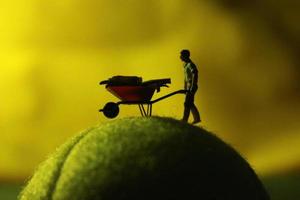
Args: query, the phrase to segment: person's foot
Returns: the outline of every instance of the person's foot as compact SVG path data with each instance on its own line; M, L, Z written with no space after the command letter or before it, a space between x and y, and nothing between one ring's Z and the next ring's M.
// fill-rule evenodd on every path
M181 121L187 123L187 120L185 119L181 119Z
M199 120L194 120L192 123L193 125L201 122L201 119L197 119Z

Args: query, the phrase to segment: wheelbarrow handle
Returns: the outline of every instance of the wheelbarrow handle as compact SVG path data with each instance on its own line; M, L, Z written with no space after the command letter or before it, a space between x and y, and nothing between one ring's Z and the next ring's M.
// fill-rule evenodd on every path
M157 99L150 102L150 104L152 104L164 99L174 95L177 94L187 94L185 93L189 90L177 90L177 91L170 93Z

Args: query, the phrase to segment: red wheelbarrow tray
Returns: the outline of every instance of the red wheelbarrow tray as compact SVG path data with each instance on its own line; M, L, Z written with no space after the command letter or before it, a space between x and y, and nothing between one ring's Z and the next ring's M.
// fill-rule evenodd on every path
M160 91L160 87L164 87L162 86L168 87L167 84L171 83L171 79L157 79L148 81L139 84L133 85L126 85L128 84L122 85L117 85L109 84L109 82L106 86L106 89L111 93L122 101L127 102L149 102L154 94L155 90Z

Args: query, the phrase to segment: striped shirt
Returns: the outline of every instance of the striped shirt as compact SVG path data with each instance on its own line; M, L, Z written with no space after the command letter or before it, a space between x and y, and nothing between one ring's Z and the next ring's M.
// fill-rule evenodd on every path
M197 87L198 77L198 71L196 66L193 62L189 62L184 64L185 83L185 89L190 90L192 90L196 88Z

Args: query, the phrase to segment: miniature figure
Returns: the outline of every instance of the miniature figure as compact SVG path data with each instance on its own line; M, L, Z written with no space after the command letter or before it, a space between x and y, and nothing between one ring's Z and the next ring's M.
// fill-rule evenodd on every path
M190 51L186 49L185 49L180 52L180 58L184 63L184 73L185 77L184 82L184 88L186 91L186 95L184 105L184 112L182 120L183 121L187 122L189 117L190 111L192 112L194 120L191 124L196 124L200 122L201 122L200 115L197 108L194 103L194 97L196 92L198 88L197 82L198 80L198 71L196 66L192 61L190 58Z

